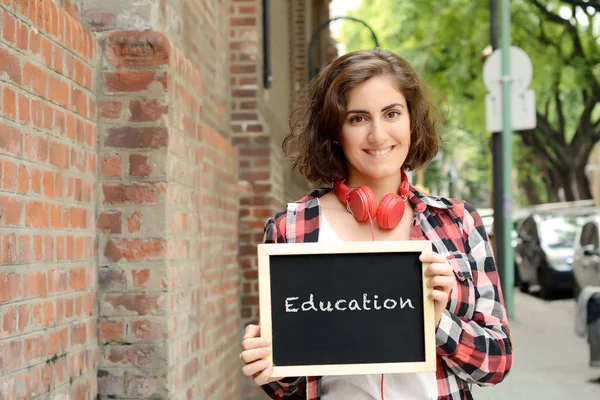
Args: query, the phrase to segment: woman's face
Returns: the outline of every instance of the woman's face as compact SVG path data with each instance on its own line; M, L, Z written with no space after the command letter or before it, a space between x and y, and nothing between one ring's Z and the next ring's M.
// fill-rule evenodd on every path
M410 119L407 102L404 96L398 89L393 77L385 74L368 79L350 91L347 100L347 112L341 127L340 144L347 159L349 172L348 181L356 181L366 185L370 181L377 180L399 175L410 146Z

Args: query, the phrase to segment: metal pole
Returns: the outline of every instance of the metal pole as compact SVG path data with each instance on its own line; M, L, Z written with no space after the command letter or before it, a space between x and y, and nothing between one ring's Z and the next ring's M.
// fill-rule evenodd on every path
M502 131L492 132L493 179L493 196L494 222L493 228L494 232L493 238L496 263L503 293L508 294L504 278L504 231L504 222L503 191L504 187L502 173ZM498 49L497 0L490 0L490 37L492 50Z
M513 263L513 250L511 245L511 233L512 219L511 215L512 197L512 159L511 138L512 134L511 127L511 96L510 45L510 28L511 24L510 19L510 0L501 0L501 36L502 40L501 44L502 60L502 109L503 121L502 144L502 154L504 197L504 278L506 291L505 302L506 309L509 318L513 318L513 301L512 290L514 286L514 268L510 268Z

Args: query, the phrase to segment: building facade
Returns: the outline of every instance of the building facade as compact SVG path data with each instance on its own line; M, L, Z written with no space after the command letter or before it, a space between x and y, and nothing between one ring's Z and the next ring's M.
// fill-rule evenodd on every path
M263 222L286 204L306 193L311 186L288 168L280 147L288 128L287 118L300 91L307 85L307 50L313 30L328 18L328 0L3 0L0 5L0 397L5 400L34 398L71 399L146 398L179 399L260 399L260 392L241 376L239 355L243 326L258 319L258 290L255 244L262 242ZM314 51L326 51L328 32L324 29Z

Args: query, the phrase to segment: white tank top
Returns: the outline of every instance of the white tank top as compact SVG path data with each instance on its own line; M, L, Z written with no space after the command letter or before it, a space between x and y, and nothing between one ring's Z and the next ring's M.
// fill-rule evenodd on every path
M324 376L321 381L321 400L378 400L382 398L381 391L381 382L382 376L378 374L365 375ZM384 381L384 399L389 400L437 400L438 394L436 376L434 372L424 373L385 374ZM323 243L341 242L342 241L329 224L325 217L322 213L318 242Z

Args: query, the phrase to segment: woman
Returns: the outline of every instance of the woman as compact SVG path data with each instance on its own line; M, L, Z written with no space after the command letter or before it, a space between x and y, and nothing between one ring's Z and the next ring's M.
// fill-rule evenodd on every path
M266 358L270 353L270 343L261 338L258 325L248 325L243 339L241 358L244 363L243 372L261 386L271 398L311 399L400 399L471 399L470 384L493 385L503 380L512 366L512 344L497 272L490 244L477 211L468 203L447 198L427 196L408 183L404 170L412 170L427 164L437 153L439 136L435 126L440 116L426 95L424 86L415 71L407 62L390 52L381 50L369 50L347 54L326 67L311 84L301 105L291 132L284 142L284 149L294 149L293 164L307 179L334 186L315 191L266 222L264 243L393 240L430 240L436 252L421 254L421 262L431 263L426 271L427 283L435 308L437 368L435 373L287 378L277 381L271 380L272 366Z

